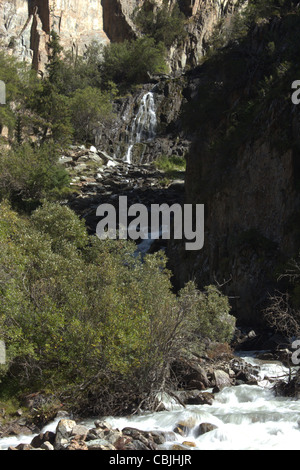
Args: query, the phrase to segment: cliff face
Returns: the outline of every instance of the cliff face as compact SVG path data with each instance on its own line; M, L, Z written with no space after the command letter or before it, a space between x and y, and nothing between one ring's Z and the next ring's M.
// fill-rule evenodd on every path
M182 0L179 4L187 19L186 29L188 33L186 39L180 47L173 46L169 52L169 60L171 68L175 71L179 69L183 69L187 66L192 67L196 66L204 55L208 41L216 25L226 16L230 22L231 14L237 10L242 5L247 2L244 0ZM175 3L176 0L171 1Z
M116 42L133 38L138 34L132 19L133 12L143 4L143 0L90 0L88 3L84 0L0 0L0 38L3 44L10 48L12 52L22 59L33 63L34 67L42 73L47 59L47 43L50 31L55 30L60 36L62 46L66 49L72 49L81 53L91 41L97 41L104 44L110 41ZM187 19L187 27L188 35L185 43L173 47L169 52L169 61L171 70L176 71L183 68L187 65L196 65L203 54L205 44L215 25L224 15L228 15L240 4L242 0L182 0L179 4ZM161 4L163 0L156 0L157 5ZM170 9L175 1L170 0Z
M299 153L300 107L291 103L291 85L297 73L292 64L297 62L299 50L295 40L299 30L300 20L299 15L289 15L263 22L248 33L246 37L221 50L203 64L190 73L188 85L183 94L189 99L185 111L186 126L195 135L187 157L186 186L185 202L205 204L205 241L203 249L196 252L186 252L181 243L173 243L168 254L179 287L193 277L201 286L216 282L223 285L222 291L230 296L234 312L242 324L260 323L263 319L263 310L268 304L270 294L279 289L278 278L284 271L289 259L297 256L299 248L299 226L300 203L299 180ZM281 68L283 63L287 64L282 73ZM291 44L295 44L295 48L286 47ZM268 44L272 44L268 52Z
M33 63L34 67L42 73L47 59L47 43L49 39L49 34L52 29L59 33L62 46L67 49L73 49L82 52L88 43L94 40L106 43L108 39L103 28L103 12L101 0L89 0L88 9L85 0L2 0L0 4L0 35L2 43L11 49L14 54L23 60Z

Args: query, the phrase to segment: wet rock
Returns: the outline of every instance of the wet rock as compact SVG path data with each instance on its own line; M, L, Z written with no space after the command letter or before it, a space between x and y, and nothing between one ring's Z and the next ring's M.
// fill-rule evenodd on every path
M217 429L217 426L211 423L201 423L198 427L194 432L194 434L196 438L206 433L214 430Z
M191 418L188 419L184 421L179 421L181 422L177 423L173 430L176 433L182 435L180 436L185 436L189 435L192 431L196 424L196 418L191 417Z
M128 450L132 449L133 446L132 445L133 439L129 436L121 436L115 441L114 445L117 451L118 450Z
M114 445L117 440L122 437L122 433L121 431L117 429L113 429L111 425L104 421L98 420L97 419L94 423L96 427L87 432L86 439L88 441L92 441L100 439L102 439L108 442L109 443Z
M204 367L200 364L199 358L195 357L188 358L182 357L176 360L172 365L172 369L174 374L177 378L180 384L184 390L193 389L203 390L210 387L211 384L208 378L207 372Z
M33 438L31 442L31 446L35 448L39 448L41 447L43 443L48 442L52 444L53 445L55 441L55 433L50 431L46 431L48 432L38 434Z
M34 448L29 444L28 444L21 443L16 446L17 447L12 447L12 446L7 449L9 450L34 450Z
M127 427L122 430L123 435L128 436L130 436L133 440L132 442L136 449L137 450L155 450L157 449L157 445L154 441L154 439L152 435L152 433L144 431L139 430L135 428L134 428Z
M190 447L196 447L196 444L193 442L189 441L185 441L181 443L183 444L181 445L184 445Z
M50 451L54 450L54 446L48 441L46 441L39 447L43 450L47 450Z
M222 390L224 388L232 385L232 381L229 376L229 374L222 370L214 370L213 374L214 378L215 384L214 392Z

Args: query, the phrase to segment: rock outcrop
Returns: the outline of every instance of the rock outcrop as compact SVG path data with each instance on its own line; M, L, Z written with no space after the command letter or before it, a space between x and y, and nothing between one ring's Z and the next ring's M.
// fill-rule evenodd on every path
M51 30L55 31L60 35L61 44L64 48L82 54L88 44L94 41L105 44L110 41L117 42L135 38L138 34L133 19L133 12L143 4L143 0L92 0L87 3L83 0L0 0L0 38L4 46L8 47L16 56L33 64L34 68L43 74L47 60L47 44ZM206 42L218 21L225 15L230 15L241 2L241 0L220 0L216 1L208 0L188 0L180 3L182 9L187 17L186 26L188 33L186 41L182 44L173 46L169 52L169 60L170 68L173 72L198 63L204 52ZM163 0L156 0L157 5L161 4ZM170 9L175 1L170 0Z
M60 36L61 44L66 50L71 49L82 53L87 45L94 41L107 44L108 38L104 32L103 19L103 10L101 0L94 0L87 6L85 0L11 0L0 0L0 35L3 45L7 47L19 58L33 64L34 68L44 74L44 68L47 61L47 44L51 30L55 30Z
M288 97L290 83L288 79L277 88L271 87L264 98L257 95L256 90L272 74L268 61L260 67L255 66L263 54L267 35L272 33L274 41L280 37L280 53L282 62L293 33L288 23L289 19L274 19L255 27L244 41L223 49L220 54L191 71L188 85L184 93L189 102L185 114L189 131L194 127L194 137L187 159L185 203L205 204L205 247L197 252L187 253L179 243L173 243L168 253L178 285L182 286L190 277L192 272L200 286L218 282L224 293L230 297L234 313L242 325L264 324L263 312L269 301L269 297L278 287L277 281L284 263L297 255L299 248L299 222L300 200L298 184L299 177L298 152L299 118L298 110ZM248 108L250 101L253 108Z

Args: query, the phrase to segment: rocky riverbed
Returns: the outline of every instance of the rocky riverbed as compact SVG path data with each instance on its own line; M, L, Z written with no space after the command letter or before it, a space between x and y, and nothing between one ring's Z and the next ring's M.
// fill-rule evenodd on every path
M137 165L129 164L122 160L114 158L102 151L93 147L87 148L83 146L72 146L60 159L60 163L66 168L71 178L71 186L74 190L67 203L77 214L83 217L89 230L94 234L96 225L99 220L96 216L96 209L101 204L107 203L117 206L119 196L127 196L128 206L135 204L142 204L149 208L153 204L170 204L183 202L184 190L184 172L178 172L170 178L165 172L157 170L153 164Z
M171 373L176 376L178 387L168 394L158 394L155 415L163 417L168 415L173 406L186 410L187 414L178 414L178 419L174 416L174 423L165 430L158 430L156 425L151 429L144 430L130 425L130 416L124 417L126 426L115 425L104 417L95 420L72 416L63 407L55 416L49 417L50 422L37 425L35 420L23 417L21 412L5 424L0 425L0 448L4 441L9 450L153 450L164 448L167 442L169 449L180 450L195 446L195 441L205 433L216 430L218 426L211 419L206 420L210 409L214 409L215 404L226 390L239 390L246 387L247 393L253 388L254 397L260 389L259 382L266 381L274 388L274 392L284 394L282 387L277 386L283 382L265 372L259 365L250 363L232 352L229 348L217 343L210 343L203 354L184 354L173 362ZM45 405L45 398L42 392L24 398L27 407L35 418L37 409ZM280 357L284 360L290 353L286 350L277 349L268 353L268 360L279 362ZM242 336L237 334L237 342L242 346L253 339L254 331ZM150 416L152 411L143 409L136 416ZM195 414L189 414L189 409L198 410ZM265 351L260 357L266 357ZM203 418L199 419L201 415L203 409Z
M194 447L193 442L189 442L188 438L193 428L193 436L197 437L216 428L212 423L199 423L196 430L194 419L180 420L175 424L171 432L143 431L128 426L121 429L114 429L111 424L103 420L95 420L93 427L82 425L80 419L69 419L66 412L60 410L55 419L57 426L52 432L48 430L44 432L29 424L21 417L7 425L2 427L1 437L17 435L27 435L26 441L12 446L8 446L8 450L146 450L156 450L166 443L174 441L174 450L185 449L189 446ZM178 358L174 366L173 373L177 374L185 388L181 388L173 392L167 399L179 404L184 408L189 405L212 405L215 395L226 387L242 384L257 384L258 368L247 365L241 358L231 357L230 361L227 353L219 354L217 359L206 357L201 358L194 356ZM164 403L166 398L157 396L157 411L167 411ZM41 397L38 393L35 397L28 397L27 403L34 409ZM187 439L178 444L178 435ZM28 436L35 434L33 438L28 443Z

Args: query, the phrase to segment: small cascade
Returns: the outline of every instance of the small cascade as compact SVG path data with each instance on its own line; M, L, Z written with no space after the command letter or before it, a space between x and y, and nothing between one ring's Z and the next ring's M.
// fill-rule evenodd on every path
M129 136L129 145L125 157L125 162L130 164L132 161L132 151L135 144L138 143L150 141L154 139L156 134L157 120L155 106L154 94L150 91L143 95L140 104L138 111L136 115L133 120Z

